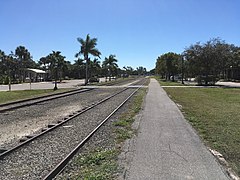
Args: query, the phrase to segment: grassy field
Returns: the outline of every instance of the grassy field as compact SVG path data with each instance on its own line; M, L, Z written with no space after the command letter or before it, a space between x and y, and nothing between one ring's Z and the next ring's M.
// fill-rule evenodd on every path
M201 138L202 138L206 145L222 153L224 157L229 163L235 172L240 176L240 89L207 88L164 88L173 100L178 103L182 105L182 110L185 114L186 119L189 121L198 132Z
M71 89L60 89L56 91L51 90L53 89L48 89L46 90L28 90L18 91L14 91L0 92L0 104L4 103L18 100L23 99L35 97L52 93L57 93L67 91Z
M158 80L161 86L181 86L185 85L180 83L182 82L176 82L178 81L173 82L171 81L167 81L163 79L162 80L159 76L155 76L157 77L153 77L156 78Z

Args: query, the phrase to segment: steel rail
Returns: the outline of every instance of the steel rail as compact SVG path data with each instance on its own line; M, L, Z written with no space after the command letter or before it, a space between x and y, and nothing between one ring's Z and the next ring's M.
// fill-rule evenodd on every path
M0 104L0 107L11 105L18 103L21 103L26 102L31 100L35 100L43 98L52 96L59 95L66 93L77 91L80 89L73 89L75 90L70 90L65 92L61 92L53 94L49 94L47 95L41 96L30 98L19 100L14 101L12 102L4 103Z
M11 110L12 110L24 107L35 104L51 100L55 99L72 95L79 93L85 92L88 91L95 89L96 88L88 88L87 86L83 89L76 89L65 92L55 93L57 94L52 94L36 97L20 100L17 101L0 104L0 112L1 113ZM108 86L115 85L113 84L124 83L122 82L114 82L113 80L113 83L109 83ZM6 107L11 105L15 105L17 106L10 107ZM22 104L19 103L26 103L24 102L28 102L30 103ZM19 106L16 104L20 104ZM37 101L34 100L40 100L38 101ZM98 85L101 86L101 85L102 84ZM30 102L34 101L36 102ZM3 106L3 109L1 109L2 108ZM128 81L130 81L129 79ZM44 99L45 98L47 99ZM7 108L4 108L5 107Z
M14 151L25 145L41 136L47 133L60 126L74 118L95 107L100 104L104 102L121 93L125 91L130 88L124 88L124 89L114 94L109 96L90 106L84 109L77 111L73 114L68 117L58 121L59 123L53 126L38 134L29 138L23 142L22 142L15 146L5 151L0 154L0 159L1 159L9 154Z
M70 160L71 160L81 147L83 147L86 142L88 142L91 137L96 133L99 128L103 126L108 119L114 114L130 99L141 87L138 87L135 91L128 96L123 102L108 115L104 120L89 133L74 149L62 160L59 164L55 166L53 170L42 179L45 180L50 180L54 178L59 174L62 172L62 171L66 166Z
M37 97L13 102L2 104L0 104L0 107L8 106L17 104L16 105L16 106L11 107L7 107L3 109L0 109L0 113L6 112L7 111L16 109L24 107L31 105L56 99L72 95L79 93L86 92L94 89L87 88L85 89L80 89L64 92L56 94L52 94L44 96ZM24 103L27 102L29 102L25 104L21 104L19 103ZM30 102L33 101L35 102ZM35 101L36 100L38 101ZM20 105L17 105L18 104Z

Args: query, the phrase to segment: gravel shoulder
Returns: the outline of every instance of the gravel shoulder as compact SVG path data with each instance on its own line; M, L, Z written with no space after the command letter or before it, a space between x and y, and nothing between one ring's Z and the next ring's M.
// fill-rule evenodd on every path
M33 134L49 124L53 123L71 114L75 111L80 110L85 107L93 103L110 95L111 94L119 91L119 89L98 89L95 90L57 99L36 104L28 107L25 107L3 113L0 113L0 147L10 146L9 144L15 143L22 137L26 135Z
M133 97L116 112L97 132L90 140L90 141L85 144L83 148L81 148L72 160L68 164L61 174L56 177L57 180L74 179L93 179L97 177L100 179L122 179L126 170L126 164L127 160L125 156L126 154L126 146L127 142L131 141L132 138L120 143L116 141L117 136L116 131L119 128L115 124L121 121L123 114L129 113L129 109L134 108L133 103L134 105L135 98L140 95L137 92ZM95 163L93 159L95 158L99 160L96 156L98 155L102 156L102 152L109 152L113 151L117 153L112 158L105 160L101 158L99 162ZM133 131L137 130L141 117L141 109L140 113L135 116L134 119L135 120L132 126ZM89 160L83 163L89 163L83 167L80 162L85 158ZM109 166L109 171L104 169ZM104 166L103 170L100 166ZM86 177L86 174L90 174L90 175Z
M58 128L51 132L33 141L27 145L12 153L0 160L0 171L2 174L2 179L16 179L19 177L26 179L38 179L45 176L56 164L60 162L63 157L73 149L90 131L94 127L103 119L128 95L133 91L133 89L129 89L122 94L117 96L106 102L100 106L89 111L68 122L62 127Z

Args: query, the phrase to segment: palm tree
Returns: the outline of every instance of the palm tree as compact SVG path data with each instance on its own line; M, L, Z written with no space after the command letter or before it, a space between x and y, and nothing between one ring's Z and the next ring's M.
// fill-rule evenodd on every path
M41 57L38 62L38 64L42 67L44 71L47 71L49 67L50 63L46 57Z
M78 56L83 55L84 57L85 62L86 60L86 74L85 85L87 85L88 81L88 65L90 60L89 58L89 54L95 56L99 57L99 59L101 54L99 50L94 47L97 45L97 38L95 38L91 39L89 35L90 34L87 34L86 39L87 40L85 40L81 38L77 38L77 40L81 45L80 51L74 56L76 57L80 57Z
M49 58L45 57L41 57L38 62L39 67L43 69L45 71L46 71L45 77L48 81L49 78L50 72L50 62Z
M6 56L4 52L0 50L0 63L1 63L0 65L2 72L3 75L7 75L7 80L6 78L4 83L8 82L9 90L10 92L11 90L11 81L12 71L14 71L15 67L15 60L13 56L13 54L7 55Z
M4 51L0 50L0 65L1 75L0 73L1 77L4 73L4 60L6 55L5 55Z
M108 59L106 56L105 59L103 62L103 68L108 71L109 79L111 82L111 76L113 75L114 71L116 71L118 66L117 63L118 60L117 60L115 55L109 55Z
M76 77L80 79L84 73L85 65L84 60L80 58L79 57L76 61L75 59L75 63L73 64L74 68L74 72L77 72L76 75L77 73Z
M19 73L20 79L23 83L24 79L24 69L32 63L30 52L23 46L18 46L15 51L15 56L17 57L18 63Z
M133 75L134 71L134 69L130 66L125 67L124 65L123 69L125 69L127 78L129 75Z
M141 75L145 75L146 71L146 68L145 68L141 66L140 66L136 68L136 70L138 74L138 76Z
M5 78L6 73L6 69L7 69L5 62L6 62L6 56L4 51L0 50L0 78L3 84L7 83L5 82L6 80L6 76Z
M89 67L90 70L89 75L90 78L97 75L99 72L101 68L100 63L100 61L96 58L92 61L88 61L90 62Z
M51 51L53 52L46 57L49 60L50 64L51 75L54 76L55 83L54 90L55 90L59 89L57 88L57 84L58 74L60 74L60 81L62 78L62 72L65 62L65 57L61 55L61 52L59 51Z

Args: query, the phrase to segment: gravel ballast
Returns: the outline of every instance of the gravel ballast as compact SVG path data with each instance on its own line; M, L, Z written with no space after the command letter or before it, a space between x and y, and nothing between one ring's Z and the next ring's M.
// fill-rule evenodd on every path
M121 94L107 101L93 109L88 111L66 123L62 127L58 128L35 140L23 147L12 153L0 160L0 164L1 179L20 179L19 176L22 179L39 179L45 176L56 164L60 162L62 158L70 152L90 131L114 109L130 94L135 90L133 89L129 89ZM94 96L92 96L93 100L92 102L94 102ZM67 97L65 101L69 100ZM89 95L87 98L91 98ZM95 99L95 100L99 99L99 97ZM45 108L46 105L42 106ZM54 104L51 106L54 107Z
M3 113L0 113L0 127L1 131L0 136L0 147L6 147L8 148L16 144L21 137L26 135L33 134L37 131L51 123L55 122L58 120L62 119L70 114L104 98L116 92L121 91L118 89L98 89L86 92L69 96L40 103L30 106L17 109Z

